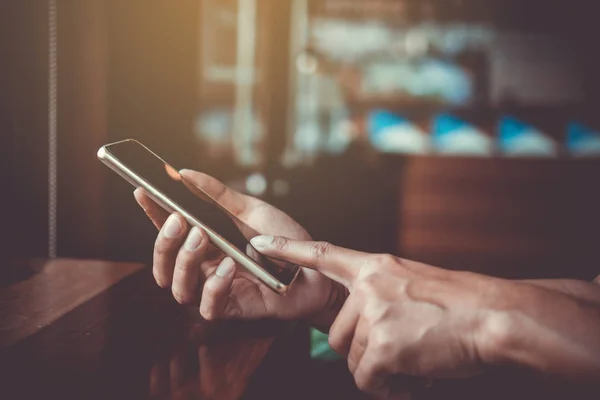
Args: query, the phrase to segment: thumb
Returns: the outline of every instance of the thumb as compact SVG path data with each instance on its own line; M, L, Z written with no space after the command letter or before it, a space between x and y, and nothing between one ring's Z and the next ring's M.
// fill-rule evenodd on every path
M351 287L357 276L363 261L367 254L356 251L335 246L329 243L325 242L299 241L281 237L265 236L257 236L250 241L253 247L261 253L267 256L319 271L330 278L348 287Z
M230 188L218 180L208 175L198 172L184 169L179 171L182 181L187 188L198 197L209 202L215 202L220 206L236 216L244 213L255 199L244 195Z

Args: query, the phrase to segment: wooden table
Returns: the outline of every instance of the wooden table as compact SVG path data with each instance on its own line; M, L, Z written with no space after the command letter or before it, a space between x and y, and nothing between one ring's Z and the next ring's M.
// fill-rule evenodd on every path
M0 289L0 398L10 399L49 398L72 399L127 399L150 398L197 399L233 399L243 397L270 397L287 385L285 375L292 375L281 359L296 360L296 365L302 364L302 352L307 357L307 349L288 345L293 335L289 325L273 322L212 324L202 320L196 307L183 307L172 300L169 292L157 288L153 282L150 269L138 264L67 260L24 262L20 280Z
M169 292L155 286L150 269L138 264L67 260L43 261L22 263L16 282L0 289L0 399L163 399L362 399L345 367L345 361L326 364L312 363L308 358L308 342L303 329L292 329L289 325L273 322L210 324L200 318L196 307L184 307L174 301ZM457 381L437 381L433 388L414 392L414 400L465 399L596 399L598 391L575 386L566 387L533 381L529 374L513 371L508 373L491 373L476 379Z

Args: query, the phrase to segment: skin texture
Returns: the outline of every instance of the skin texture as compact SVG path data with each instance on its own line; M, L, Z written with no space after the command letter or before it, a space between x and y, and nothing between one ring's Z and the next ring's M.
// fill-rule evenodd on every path
M381 398L406 398L405 392L389 385L395 377L459 378L477 375L489 366L510 365L525 367L545 376L572 381L594 382L600 380L600 284L569 280L509 281L466 272L450 271L388 255L374 255L337 247L325 242L312 242L308 233L288 215L257 199L235 192L213 178L197 172L184 170L181 175L214 198L245 223L267 236L252 239L253 246L266 255L304 266L300 275L285 297L278 296L215 249L203 231L189 228L183 218L176 214L170 216L139 189L135 191L135 198L160 231L155 244L153 271L157 284L170 289L181 304L197 304L203 317L210 320L275 318L287 320L306 319L323 331L328 331L331 347L347 358L349 367L360 389Z

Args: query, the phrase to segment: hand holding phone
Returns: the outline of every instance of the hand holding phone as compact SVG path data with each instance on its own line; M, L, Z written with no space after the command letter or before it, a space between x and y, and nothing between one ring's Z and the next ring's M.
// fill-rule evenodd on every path
M143 188L148 195L165 210L178 213L184 217L187 223L206 232L212 244L226 255L230 257L270 288L280 294L285 294L299 271L299 267L276 261L262 256L250 245L250 239L261 234L243 222L231 211L199 186L190 178L180 174L177 170L140 143L133 140L128 140L101 147L99 153L99 159L135 186Z
M155 258L154 268L155 276L159 275L168 277L167 282L180 301L182 296L187 299L195 296L189 293L185 296L180 295L187 290L209 288L202 293L201 314L210 319L254 319L258 318L309 319L318 319L325 313L331 313L331 300L339 288L327 278L315 271L300 269L294 283L289 287L285 296L278 295L255 276L237 264L235 273L226 277L220 277L215 274L215 270L225 255L211 243L194 252L186 252L184 244L190 231L190 224L180 215L175 215L185 227L177 238L166 238L164 224L171 212L165 209L152 199L145 189L137 189L136 198L148 216L160 230L155 246L160 249L160 257ZM280 235L299 240L310 240L308 233L296 222L283 212L260 200L237 192L227 187L216 179L195 171L182 171L179 175L186 178L182 182L192 183L201 192L192 191L200 197L192 196L193 202L202 202L201 197L206 195L217 200L220 205L251 229L262 234ZM206 238L210 241L206 232L202 231Z

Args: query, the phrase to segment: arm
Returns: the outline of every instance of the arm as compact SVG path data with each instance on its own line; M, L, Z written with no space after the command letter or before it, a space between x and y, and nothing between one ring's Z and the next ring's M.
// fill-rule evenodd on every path
M592 283L576 280L556 279L558 280L531 280L521 281L523 282L565 294L575 299L600 305L600 275Z
M543 374L571 381L597 381L600 376L600 284L566 280L542 281L511 282L503 285L502 296L505 300L500 308L489 313L489 317L485 325L482 343L484 361L491 364L512 364L525 366Z

